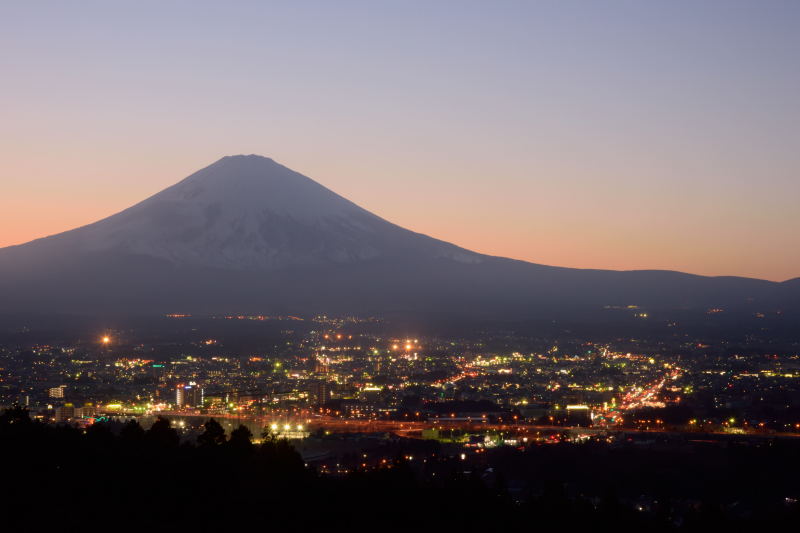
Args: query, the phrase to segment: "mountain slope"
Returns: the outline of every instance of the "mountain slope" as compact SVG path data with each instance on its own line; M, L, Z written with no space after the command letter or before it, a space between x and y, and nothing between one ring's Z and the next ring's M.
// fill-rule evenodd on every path
M132 207L93 224L22 245L0 250L0 312L29 311L92 312L261 312L448 313L481 316L543 316L597 310L604 306L634 304L660 308L701 308L715 306L794 305L796 292L789 285L735 277L710 278L666 271L624 272L557 268L483 255L404 229L369 212L311 180L267 158L256 156L228 156Z
M83 253L97 252L144 256L165 260L177 266L225 268L238 270L271 269L295 265L343 263L402 254L410 249L429 255L468 261L480 259L478 255L440 241L409 232L374 215L311 180L267 158L256 156L226 157L132 207L93 224L27 244L23 248L60 248Z

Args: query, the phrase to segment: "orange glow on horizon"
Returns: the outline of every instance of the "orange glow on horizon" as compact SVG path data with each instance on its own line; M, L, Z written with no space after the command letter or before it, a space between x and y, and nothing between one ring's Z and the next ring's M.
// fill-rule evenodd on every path
M620 270L653 269L675 270L702 275L735 275L781 281L800 276L800 252L790 220L780 225L782 210L754 221L740 216L749 210L745 204L715 203L700 218L663 210L657 202L639 198L624 190L610 201L614 202L598 218L590 198L599 192L587 190L568 198L555 189L535 191L528 184L514 183L503 203L476 185L473 190L459 191L453 204L441 201L441 191L413 206L399 205L382 197L392 198L401 192L390 180L368 186L346 177L367 171L331 164L324 161L279 161L297 170L379 216L408 229L449 242L473 251L552 266ZM75 184L74 188L60 189L50 198L39 189L58 173L44 168L19 168L14 171L27 179L10 183L0 202L0 247L16 245L79 227L106 218L169 186L213 159L191 157L184 161L151 162L120 173L112 161L101 169L69 169L64 180ZM109 173L120 187L99 199L85 191L96 183L81 176L80 172ZM548 200L526 207L525 202L534 193ZM142 183L140 175L154 175L158 178ZM479 207L484 216L475 219L472 207ZM402 169L398 174L413 176L413 169ZM719 219L718 223L702 224L709 219ZM625 212L623 205L637 206ZM449 172L459 172L457 164ZM546 169L556 175L556 169Z

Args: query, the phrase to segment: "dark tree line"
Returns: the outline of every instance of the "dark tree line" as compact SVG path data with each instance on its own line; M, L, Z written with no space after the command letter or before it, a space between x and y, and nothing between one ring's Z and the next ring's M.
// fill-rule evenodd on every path
M240 426L228 438L219 423L209 419L196 443L183 443L168 421L160 418L146 431L135 420L118 427L97 422L85 431L66 426L55 426L32 421L24 409L13 408L0 415L0 451L3 457L0 507L7 531L40 531L50 527L66 531L114 531L219 530L300 531L348 529L352 531L411 530L571 531L586 528L625 531L705 531L736 525L783 527L797 522L796 509L734 520L730 512L710 501L684 514L678 522L668 494L648 513L639 512L619 498L619 486L591 496L573 493L575 479L557 480L558 465L538 465L530 473L539 488L521 495L510 488L508 478L521 467L513 455L495 457L498 466L492 475L473 467L468 473L458 460L422 471L399 458L388 468L337 477L317 475L286 440L265 437L260 444L252 444L250 431ZM574 461L581 450L576 448L562 457L554 448L550 461ZM537 461L547 457L533 454L524 458ZM580 472L566 468L574 478Z

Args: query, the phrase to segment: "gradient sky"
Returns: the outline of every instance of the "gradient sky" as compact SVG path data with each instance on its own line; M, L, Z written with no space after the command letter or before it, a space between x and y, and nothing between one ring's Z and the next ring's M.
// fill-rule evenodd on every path
M482 252L563 266L622 269L662 268L716 275L743 275L779 280L800 276L800 1L545 1L185 2L26 2L0 2L0 247L80 226L119 211L227 154L254 153L270 156L394 223Z

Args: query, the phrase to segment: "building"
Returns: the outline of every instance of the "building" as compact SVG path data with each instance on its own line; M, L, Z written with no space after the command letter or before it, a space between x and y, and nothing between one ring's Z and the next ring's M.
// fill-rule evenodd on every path
M74 418L88 418L97 416L98 411L97 407L91 404L86 404L82 407L76 408L74 410Z
M529 421L536 422L548 415L551 409L551 404L544 402L536 402L532 403L529 403L519 409L522 416Z
M48 398L54 398L62 399L65 397L65 393L66 385L62 385L48 389Z
M332 400L327 403L321 408L326 415L345 418L371 418L375 417L380 413L380 409L378 405L350 398L352 399L344 399Z
M330 366L329 359L318 356L315 360L314 372L317 374L328 374L330 371Z
M175 404L178 409L186 408L190 409L195 408L199 408L203 406L204 396L204 389L194 382L190 382L189 384L180 384L176 386Z
M59 423L65 422L67 421L75 416L75 407L71 404L66 404L55 409L54 422Z
M320 380L313 383L310 393L310 400L314 406L319 407L330 401L331 397L331 384L325 381Z
M586 405L578 404L580 405L567 405L566 410L567 414L566 423L571 426L577 426L588 427L592 425L592 413L590 408Z

